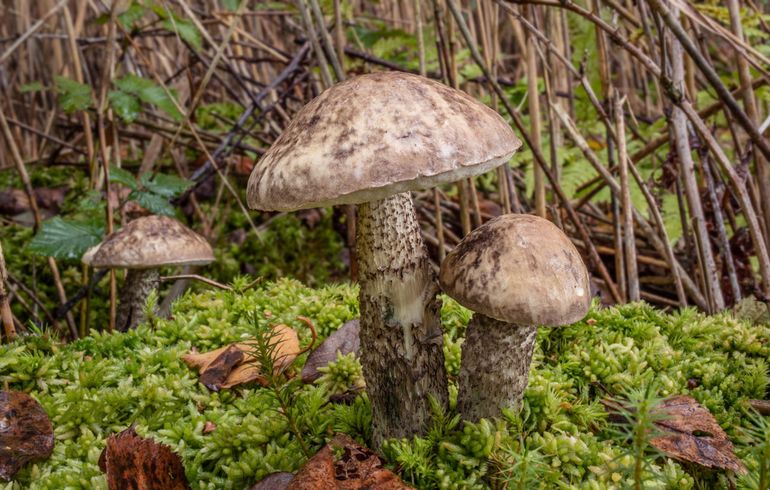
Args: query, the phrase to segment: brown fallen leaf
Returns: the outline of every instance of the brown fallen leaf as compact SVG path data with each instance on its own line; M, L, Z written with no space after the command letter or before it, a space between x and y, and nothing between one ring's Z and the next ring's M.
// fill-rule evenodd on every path
M157 443L151 439L138 436L133 426L117 434L109 437L99 460L99 467L106 473L109 490L138 489L136 490L186 490L190 488L186 478L181 458L166 445Z
M229 345L204 353L193 352L182 356L182 360L191 368L198 370L201 375L201 382L213 391L230 388L239 385L255 382L265 385L266 379L260 368L259 364L252 355L256 350L255 341L249 341ZM298 337L296 331L285 325L281 324L273 327L273 333L272 342L278 344L274 353L274 368L279 371L284 369L293 362L300 350Z
M742 474L746 472L746 468L734 453L732 443L710 412L693 398L685 395L675 395L664 400L652 411L661 418L655 424L660 434L650 440L651 445L668 456L710 468L729 470ZM627 423L626 414L631 409L618 400L602 400L602 404L609 410L609 421L616 423Z
M316 349L311 352L306 361L301 373L303 383L312 383L323 375L318 369L326 366L329 362L336 361L337 351L344 355L354 351L357 356L360 349L359 331L360 333L360 323L358 319L354 319L347 322L326 338Z
M371 450L358 444L346 434L338 433L334 438L308 461L289 484L287 490L313 489L380 490L399 490L412 488L404 483L399 477L385 467L380 457Z
M711 413L693 398L685 395L678 395L665 399L654 411L665 416L663 420L656 422L657 426L668 434L651 439L650 444L659 450L675 458L698 464L710 468L730 470L740 474L746 473L746 469L740 460L733 452L733 445L724 431L719 425Z
M218 391L227 379L234 367L243 361L246 356L236 345L230 345L200 372L199 381L211 391Z
M49 458L54 446L54 436L52 424L48 416L40 404L33 398L26 393L13 391L0 391L0 480L11 480L20 469L29 462L38 461Z
M264 478L251 487L250 490L285 490L294 477L293 473L281 472L277 472L269 475Z
M207 421L204 425L202 432L205 436L206 435L215 431L217 427L215 423L211 421Z

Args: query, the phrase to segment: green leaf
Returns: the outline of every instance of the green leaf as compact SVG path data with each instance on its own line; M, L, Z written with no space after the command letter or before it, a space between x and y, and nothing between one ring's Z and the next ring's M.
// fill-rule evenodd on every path
M136 191L139 187L135 178L131 173L124 169L112 166L114 167L110 167L110 182L114 182L122 184L129 188Z
M37 92L42 91L46 89L42 82L38 81L34 81L23 85L20 88L21 93Z
M108 95L111 107L112 107L121 119L128 123L133 122L138 116L141 109L139 100L134 96L128 93L121 91L110 91Z
M168 198L174 197L188 189L193 183L189 181L172 175L158 173L151 180L148 174L143 174L140 178L141 184L148 190L158 195Z
M154 193L145 191L133 191L128 197L129 200L133 200L153 213L168 216L175 216L174 209L166 198Z
M147 11L145 7L136 1L133 1L127 10L126 10L117 16L118 20L126 30L132 30L138 21L144 16Z
M172 18L166 18L163 23L163 27L168 30L174 32L182 39L193 47L196 51L200 51L202 48L202 39L200 33L196 27L191 21L182 19L174 15Z
M55 217L43 223L40 230L28 245L28 249L32 252L40 255L54 257L58 259L78 259L91 247L100 243L104 230L103 223L95 221L82 222L65 220L60 217Z
M59 95L58 102L64 111L68 113L84 110L90 107L92 103L92 92L90 86L78 82L69 78L61 76L56 76L55 81L56 89Z
M240 2L240 0L223 0L222 3L225 9L229 10L230 11L236 11Z
M176 120L180 120L182 115L177 108L175 103L165 90L150 80L134 74L130 74L122 78L114 80L113 83L123 92L137 97L142 101L156 106ZM138 112L138 104L132 107L128 106L124 108L128 110L136 109ZM128 103L128 101L118 100L118 103Z

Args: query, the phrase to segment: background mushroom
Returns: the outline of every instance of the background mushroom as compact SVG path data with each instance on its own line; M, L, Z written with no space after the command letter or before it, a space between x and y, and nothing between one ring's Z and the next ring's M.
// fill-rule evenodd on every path
M128 223L120 230L109 235L98 245L88 250L81 261L95 268L123 268L128 269L119 304L116 323L117 329L123 331L136 327L143 320L143 309L148 296L159 285L159 268L163 266L200 265L211 263L214 259L212 248L204 238L174 219L164 216L154 215L136 219Z
M527 385L529 369L536 338L537 325L556 326L572 323L584 317L590 306L589 279L587 270L577 250L565 234L551 222L535 216L507 214L491 220L468 235L448 254L441 267L440 282L442 289L461 304L475 312L467 328L462 353L459 383L458 408L465 420L475 420L499 416L501 408L519 405Z
M377 448L385 437L408 437L422 429L429 418L427 394L446 404L447 394L436 282L408 191L421 189L483 173L508 161L521 144L506 122L493 110L464 93L419 76L397 72L384 72L357 77L333 86L305 106L256 165L248 184L248 204L254 209L287 211L340 204L358 204L357 231L357 254L359 262L361 325L361 358L373 412L373 444Z

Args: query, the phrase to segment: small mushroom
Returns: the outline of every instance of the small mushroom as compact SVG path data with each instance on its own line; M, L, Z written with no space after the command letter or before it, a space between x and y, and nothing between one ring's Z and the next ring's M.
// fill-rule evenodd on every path
M118 330L125 331L138 325L143 319L143 309L148 296L159 285L159 267L166 266L201 265L211 263L214 259L212 248L204 238L174 219L167 217L154 215L132 220L120 230L109 235L98 245L88 250L82 259L84 263L96 268L124 268L128 270L119 305L116 324Z
M547 220L535 216L507 214L491 220L468 235L446 257L441 267L440 282L442 289L461 304L475 312L467 328L463 346L459 381L458 408L464 419L474 421L499 416L501 408L518 406L528 382L529 368L536 340L537 326L558 326L572 323L584 317L591 303L588 272L576 248L560 229Z
M343 204L357 204L357 253L359 262L360 296L361 360L373 414L373 444L376 449L386 437L410 437L426 428L430 417L428 394L445 404L448 399L436 282L409 192L477 175L507 163L521 144L506 121L493 110L466 94L426 78L399 72L383 72L356 77L333 86L302 108L277 140L256 164L248 183L249 207L264 210L290 211Z

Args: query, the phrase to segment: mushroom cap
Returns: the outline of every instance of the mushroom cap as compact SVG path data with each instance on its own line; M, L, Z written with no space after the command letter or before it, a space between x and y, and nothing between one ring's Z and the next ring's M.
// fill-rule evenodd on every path
M83 262L96 268L122 268L137 269L152 268L169 265L200 265L212 262L214 258L211 246L205 239L175 219L164 216L153 215L136 219L128 223L120 230L109 235L98 245L88 250L82 258Z
M591 304L588 272L576 248L564 233L548 220L529 215L506 214L491 220L468 235L446 257L441 266L440 283L443 290L462 305L474 311L504 322L525 325L559 326L572 323L584 317Z
M341 204L356 204L378 200L397 193L422 189L483 173L508 161L521 144L506 121L496 112L467 94L421 76L398 72L379 72L350 79L329 88L302 108L281 135L257 163L248 181L248 205L255 209L288 211Z

